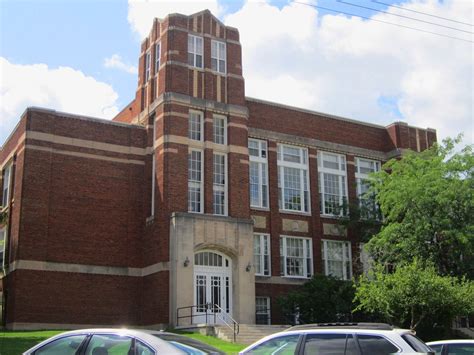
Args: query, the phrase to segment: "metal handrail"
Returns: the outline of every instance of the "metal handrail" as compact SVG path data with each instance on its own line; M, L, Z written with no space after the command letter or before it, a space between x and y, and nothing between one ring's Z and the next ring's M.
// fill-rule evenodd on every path
M205 323L208 324L208 317L214 317L214 325L217 317L222 320L223 323L233 331L233 340L235 343L237 334L239 334L239 323L223 309L219 305L215 304L208 303L206 304L187 306L177 308L176 313L176 318L177 326L179 326L179 320L186 318L191 318L191 324L193 324L193 317L197 317L194 313L194 309L205 309L205 314L199 314L198 316L205 316ZM180 311L184 310L187 309L191 309L191 314L189 315L180 316ZM220 311L220 312L207 313L211 309L216 309ZM228 317L228 320L224 319Z

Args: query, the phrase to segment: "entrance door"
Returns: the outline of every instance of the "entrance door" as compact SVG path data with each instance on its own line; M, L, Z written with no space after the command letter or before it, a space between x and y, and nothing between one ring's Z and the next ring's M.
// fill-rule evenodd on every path
M221 323L225 316L232 314L232 282L231 278L232 276L231 259L223 255L209 251L204 251L195 254L194 267L194 303L197 307L194 312L193 323Z

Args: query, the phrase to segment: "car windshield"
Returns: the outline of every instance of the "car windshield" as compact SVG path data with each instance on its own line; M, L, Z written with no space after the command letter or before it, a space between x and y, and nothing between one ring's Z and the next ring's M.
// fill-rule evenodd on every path
M402 337L415 351L424 353L432 351L433 350L429 347L421 340L413 334L409 333L407 333L402 335Z
M197 355L214 354L219 355L223 353L217 349L207 344L200 342L200 341L183 336L167 333L153 333L154 336L168 342L170 344L190 355Z

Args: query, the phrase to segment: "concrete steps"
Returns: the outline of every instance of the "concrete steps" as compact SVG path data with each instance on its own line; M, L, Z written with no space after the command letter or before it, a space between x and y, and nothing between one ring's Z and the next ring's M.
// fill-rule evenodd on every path
M260 325L244 324L240 324L239 333L236 338L236 343L245 344L250 344L268 335L288 329L290 327L287 325ZM228 327L224 325L214 325L215 336L223 340L233 342L233 330Z

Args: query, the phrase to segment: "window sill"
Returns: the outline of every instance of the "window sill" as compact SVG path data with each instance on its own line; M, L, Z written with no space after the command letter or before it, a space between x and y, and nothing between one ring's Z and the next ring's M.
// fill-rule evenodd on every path
M322 218L339 219L337 220L345 219L349 219L349 216L334 215L328 214L320 214L321 219Z
M311 216L311 212L296 211L292 210L287 210L279 209L279 213L282 214L302 215L305 216Z
M310 277L304 276L299 276L285 275L281 275L282 278L293 279L305 280L309 280L313 277L311 275Z
M253 210L258 211L262 211L269 212L270 210L270 208L266 207L250 206L250 209Z
M266 278L270 278L271 276L272 275L267 275L259 274L255 273L256 278L257 277Z

